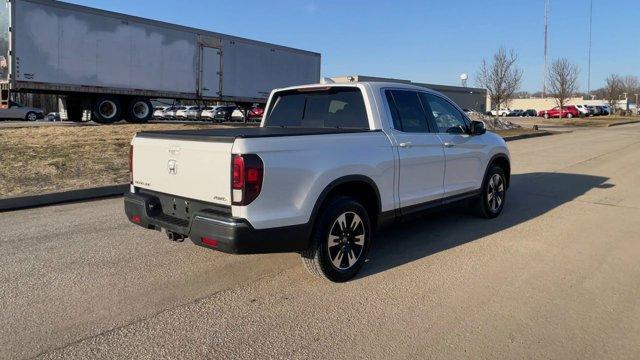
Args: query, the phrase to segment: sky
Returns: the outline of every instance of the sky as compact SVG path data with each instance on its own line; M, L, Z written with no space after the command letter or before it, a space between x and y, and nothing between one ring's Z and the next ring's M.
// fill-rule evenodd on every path
M522 90L536 92L542 89L544 61L544 0L451 0L445 1L423 0L388 1L376 0L182 0L70 0L74 3L203 29L322 53L322 76L365 75L405 79L419 82L456 85L462 72L469 74L469 86L475 86L475 75L483 58L489 59L500 46L515 50L519 56L519 66L524 72ZM640 0L593 0L593 13L591 90L603 86L605 78L611 73L640 76ZM587 91L589 16L589 0L550 0L549 35L549 60L564 57L580 68L580 90Z

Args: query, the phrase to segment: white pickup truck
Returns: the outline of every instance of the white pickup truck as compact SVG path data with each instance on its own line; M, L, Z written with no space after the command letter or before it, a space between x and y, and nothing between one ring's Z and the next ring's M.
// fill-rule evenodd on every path
M256 128L139 132L131 142L131 188L124 201L126 216L134 223L149 229L165 229L171 240L191 239L195 244L234 254L300 252L304 263L313 274L338 282L352 278L363 266L376 228L405 217L459 200L468 200L482 217L493 218L501 214L510 178L510 156L502 137L486 131L483 123L469 120L461 109L441 94L421 87L393 83L358 82L308 85L274 90L270 96L261 126Z

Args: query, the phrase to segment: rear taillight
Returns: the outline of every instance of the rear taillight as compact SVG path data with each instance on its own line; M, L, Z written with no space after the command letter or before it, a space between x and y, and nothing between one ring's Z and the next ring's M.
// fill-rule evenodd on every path
M133 184L133 145L130 145L129 158L129 168L130 180L130 184Z
M259 156L252 154L247 154L243 155L234 155L232 163L232 201L233 205L245 206L251 203L259 196L262 187L264 170L263 169L263 163Z

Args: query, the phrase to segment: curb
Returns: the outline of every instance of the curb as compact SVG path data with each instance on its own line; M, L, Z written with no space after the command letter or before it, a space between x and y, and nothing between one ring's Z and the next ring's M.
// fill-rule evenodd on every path
M559 132L541 131L537 133L533 133L518 135L505 137L503 138L506 142L525 139L540 137L559 134Z
M634 121L629 121L616 123L608 124L607 127L610 127L624 125L631 124L640 123L640 120L632 120Z
M0 199L0 212L4 212L30 208L80 201L97 199L109 197L120 196L124 194L129 188L129 184L124 185L115 185L86 189L76 190L38 195Z

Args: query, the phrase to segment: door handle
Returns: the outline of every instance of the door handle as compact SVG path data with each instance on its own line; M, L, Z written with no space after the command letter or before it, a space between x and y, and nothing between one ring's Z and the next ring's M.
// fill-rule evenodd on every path
M456 146L455 143L449 142L445 142L444 145L444 147L448 148L452 148Z
M408 148L412 147L412 143L410 142L404 142L399 144L399 147L404 148Z

